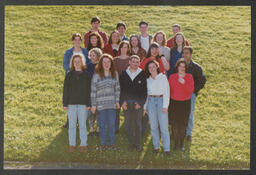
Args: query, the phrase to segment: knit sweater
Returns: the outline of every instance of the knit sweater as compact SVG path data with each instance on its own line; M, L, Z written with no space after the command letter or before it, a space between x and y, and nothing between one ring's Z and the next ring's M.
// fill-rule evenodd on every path
M112 76L109 76L101 78L98 73L94 73L92 80L91 87L91 104L92 106L96 106L97 110L114 109L116 109L116 103L119 103L120 93L120 88L118 74L116 71L116 78L112 78Z

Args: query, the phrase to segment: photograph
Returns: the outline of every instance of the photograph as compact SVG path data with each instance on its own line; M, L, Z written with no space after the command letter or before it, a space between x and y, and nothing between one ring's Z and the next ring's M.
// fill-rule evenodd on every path
M210 6L136 5L4 5L4 136L3 165L4 170L19 169L83 169L133 169L140 170L149 169L172 170L250 170L251 102L251 6Z

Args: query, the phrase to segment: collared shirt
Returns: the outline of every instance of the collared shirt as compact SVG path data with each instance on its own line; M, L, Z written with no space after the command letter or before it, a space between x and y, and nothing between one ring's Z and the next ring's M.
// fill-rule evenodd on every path
M132 72L131 73L130 68L129 66L126 70L127 73L131 79L133 81L136 77L142 70L141 68L138 68L136 72Z

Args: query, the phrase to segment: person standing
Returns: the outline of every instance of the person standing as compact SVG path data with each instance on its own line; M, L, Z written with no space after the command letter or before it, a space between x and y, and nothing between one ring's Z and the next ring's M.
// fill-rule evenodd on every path
M102 37L97 33L99 32L93 32L89 34L89 40L88 38L89 42L88 40L87 50L89 51L93 48L98 48L102 50L104 47L104 43Z
M116 26L116 30L120 33L121 39L122 41L126 40L124 41L129 41L129 38L125 36L126 28L126 24L123 22L119 22Z
M145 74L143 70L139 68L140 60L140 58L136 55L132 55L130 59L129 64L130 65L125 71L124 70L120 76L120 84L121 92L120 99L121 97L122 106L126 120L126 125L128 126L125 126L127 132L129 145L129 150L136 148L137 151L140 152L142 151L142 125L143 107L146 101L147 95L147 84Z
M116 30L114 31L110 34L110 36L109 41L107 45L104 47L103 52L104 53L106 53L112 56L113 58L120 55L120 52L118 52L120 41L121 43L121 40L119 32Z
M94 32L98 32L101 36L104 42L104 46L105 45L109 42L108 41L107 33L99 30L100 25L101 23L100 18L97 16L96 16L92 18L91 21L91 26L92 26L91 30L84 35L84 47L87 48L89 42L89 38L88 40L90 33Z
M170 49L174 47L174 38L176 34L176 33L181 32L181 26L179 24L176 24L172 25L173 38L172 36L167 42L167 47L171 48ZM185 41L185 45L188 46L189 46L189 43L186 39Z
M146 53L145 48L144 50L141 46L141 43L139 38L138 35L137 35L134 34L130 36L130 40L129 41L131 48L131 55L136 55L140 57L140 61L141 61L146 57Z
M148 53L149 47L151 43L152 37L152 36L148 34L148 23L144 21L142 21L139 23L139 27L141 34L140 33L139 38L141 42L141 46L144 50L145 48L146 53Z
M153 37L152 43L155 42L159 44L160 48L160 55L164 55L164 56L169 63L170 57L170 48L166 47L166 36L164 32L162 31L158 31L160 32L156 32Z
M144 115L147 111L148 113L151 129L151 131L154 148L153 153L157 154L159 152L160 148L160 141L159 128L160 128L163 145L164 151L167 155L170 155L170 136L168 128L168 110L170 94L169 85L166 75L160 73L159 64L154 60L150 61L146 64L146 66L145 72L147 79L147 92L148 94L147 101L144 106Z
M119 100L120 96L120 88L118 74L115 68L112 56L108 54L103 54L100 59L99 63L96 67L95 72L92 79L91 88L91 112L95 114L97 109L98 113L98 117L100 130L100 139L101 145L100 150L105 151L108 145L112 150L116 150L117 148L114 143L115 143L115 127L116 109L120 108ZM108 132L109 144L107 141L107 130Z
M169 78L170 92L170 102L169 113L171 114L171 118L168 120L171 120L172 128L172 137L174 141L174 151L179 150L184 151L184 140L186 133L186 128L188 123L189 115L190 115L191 101L190 99L192 94L194 90L194 83L193 76L185 71L187 71L187 64L184 58L182 58L178 60L178 61L175 68L177 73L172 74Z
M87 130L86 126L87 112L90 108L91 105L90 100L91 78L89 73L85 70L86 68L83 58L82 54L77 54L72 57L70 64L70 72L68 72L64 82L63 95L63 107L67 112L69 120L69 127L68 131L69 139L69 152L74 152L76 144L76 133L77 119L78 119L80 135L81 144L80 148L80 152L84 152L86 150L87 142Z
M186 140L188 141L192 141L192 134L194 122L194 118L193 115L195 107L196 97L197 97L199 92L204 86L206 82L206 78L202 70L201 66L193 61L192 58L193 51L192 47L188 46L185 46L183 50L183 59L184 57L188 65L188 69L187 72L191 74L192 74L194 81L194 90L192 94L191 95L191 109L189 117L189 119L186 131Z

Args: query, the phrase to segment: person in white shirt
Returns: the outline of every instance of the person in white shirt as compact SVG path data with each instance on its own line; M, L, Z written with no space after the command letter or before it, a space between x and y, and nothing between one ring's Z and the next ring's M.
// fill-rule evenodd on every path
M139 35L139 38L141 42L141 46L144 50L145 48L145 50L147 54L150 44L151 44L152 36L147 33L148 31L148 23L144 21L141 21L139 24L139 28L141 32L141 35Z
M147 100L144 106L144 114L148 113L151 129L152 138L154 147L153 153L157 154L159 152L160 148L160 139L159 128L160 128L163 145L164 151L166 155L170 155L170 136L168 128L168 110L170 94L169 85L166 75L160 73L160 71L158 63L154 60L150 61L146 64L145 72L147 79L147 91L148 95Z

